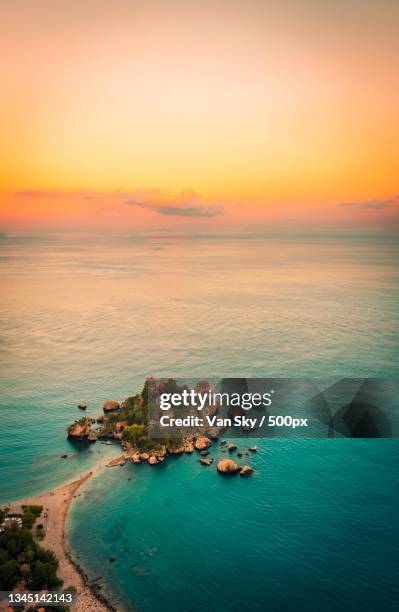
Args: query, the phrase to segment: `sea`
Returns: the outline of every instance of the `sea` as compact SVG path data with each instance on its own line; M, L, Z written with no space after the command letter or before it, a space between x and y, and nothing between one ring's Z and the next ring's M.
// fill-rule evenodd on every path
M397 236L389 234L316 233L309 235L204 235L98 236L75 234L0 237L0 504L45 491L82 474L101 460L118 455L118 446L98 443L78 447L66 439L66 426L82 415L76 404L86 402L88 416L98 416L106 399L120 400L141 390L146 377L342 377L399 379L399 253ZM290 439L259 439L249 462L256 470L251 478L222 478L213 467L201 466L194 456L171 457L162 466L128 465L101 471L81 491L71 507L66 534L72 553L91 579L97 579L118 610L151 612L222 611L396 612L399 608L399 441L395 439ZM221 449L211 449L215 460L222 456Z

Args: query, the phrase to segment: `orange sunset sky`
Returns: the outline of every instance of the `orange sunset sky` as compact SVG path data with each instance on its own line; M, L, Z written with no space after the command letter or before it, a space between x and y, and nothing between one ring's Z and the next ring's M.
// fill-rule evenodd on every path
M68 230L139 231L158 229L218 231L260 230L274 226L397 227L399 218L399 3L395 0L141 0L0 0L0 160L0 231L8 233Z

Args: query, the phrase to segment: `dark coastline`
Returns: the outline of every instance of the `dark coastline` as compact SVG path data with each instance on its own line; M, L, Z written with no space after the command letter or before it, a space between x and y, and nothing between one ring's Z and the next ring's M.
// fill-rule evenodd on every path
M84 584L95 598L99 601L98 602L111 612L120 612L120 609L116 608L110 600L110 599L105 596L100 587L90 581L86 573L82 567L76 562L67 546L65 546L65 552L66 556L71 564L76 570L81 577Z

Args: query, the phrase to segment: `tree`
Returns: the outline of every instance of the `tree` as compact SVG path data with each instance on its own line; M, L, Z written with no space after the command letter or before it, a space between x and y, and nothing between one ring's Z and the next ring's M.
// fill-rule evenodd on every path
M35 556L35 553L32 547L30 545L26 547L24 551L24 556L27 563L31 563L33 560Z
M149 389L148 390L149 384L148 378L147 380L146 378L141 394L143 401L144 405L147 405L148 403Z
M0 590L11 590L15 586L18 581L19 577L19 565L16 559L11 559L6 561L0 567Z
M180 388L177 384L176 380L172 378L169 378L165 384L164 387L164 391L167 393L172 393L170 394L182 392Z
M42 505L35 504L32 504L28 505L22 505L22 509L25 513L25 511L30 512L33 514L37 517L42 513L43 507Z
M145 429L144 425L136 424L125 427L123 434L123 438L128 441L136 444L140 442L144 437L145 433Z
M31 573L30 586L33 590L40 590L43 588L47 588L51 585L48 584L48 566L43 562L37 559L32 565L31 569Z
M28 529L31 529L37 518L35 514L28 509L25 509L22 515L22 522L24 527Z
M2 565L6 560L7 562L8 556L7 552L4 548L0 548L0 565Z
M41 515L43 508L43 506L42 505L32 504L27 506L27 510L29 511L37 517L38 517Z

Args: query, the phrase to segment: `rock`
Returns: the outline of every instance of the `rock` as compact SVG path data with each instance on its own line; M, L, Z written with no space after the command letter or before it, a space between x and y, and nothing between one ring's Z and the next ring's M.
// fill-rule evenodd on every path
M224 474L236 474L239 470L240 469L237 463L230 459L223 459L218 462L217 467L218 472Z
M78 408L82 410L86 410L87 408L87 404L86 404L82 402L78 404Z
M87 417L83 417L83 418L69 426L67 430L68 436L75 439L84 440L94 441L97 439L97 435L92 430L92 426L91 419Z
M144 452L140 454L141 461L142 460L148 460L149 458L149 454L146 452Z
M104 416L100 415L102 416L98 416L96 420L96 422L100 424L104 422Z
M255 452L257 451L257 447L256 446L252 446L247 449L250 451Z
M254 472L253 468L247 465L244 465L240 471L240 476L244 476L245 477L250 475Z
M110 401L106 401L103 406L104 413L106 413L118 410L120 409L120 405L119 402L112 400L108 400Z
M203 450L211 446L212 444L211 440L208 439L210 438L204 437L200 437L196 439L194 443L194 447L198 450Z
M138 453L134 453L131 458L132 462L136 464L140 464L141 462L141 460L140 453L136 452Z
M200 451L200 455L204 457L207 457L205 456L209 455L209 451Z
M181 454L186 451L184 445L183 445L179 447L167 447L167 452L170 454Z
M228 445L228 451L231 452L232 452L237 449L237 445L231 443L231 444Z
M64 454L60 456L60 458L65 459L69 458L68 457L68 455L66 454Z
M116 558L114 556L110 556L109 558L109 562L115 562Z
M200 462L203 465L211 465L213 463L213 459L201 459Z
M239 452L238 450L237 455L238 457L242 457L242 452Z
M216 427L211 427L207 432L209 436L212 440L217 440L220 434L220 429Z
M117 457L109 462L110 463L107 463L106 467L113 467L123 465L125 465L126 460L124 456L123 455L118 457Z
M194 446L192 442L190 441L185 441L183 447L184 445L184 452L187 453L193 453L194 451Z
M150 465L154 465L158 463L158 461L156 457L155 456L151 456L150 458L149 456L148 462Z
M227 441L225 440L223 440L220 442L220 446L223 446L227 444Z

